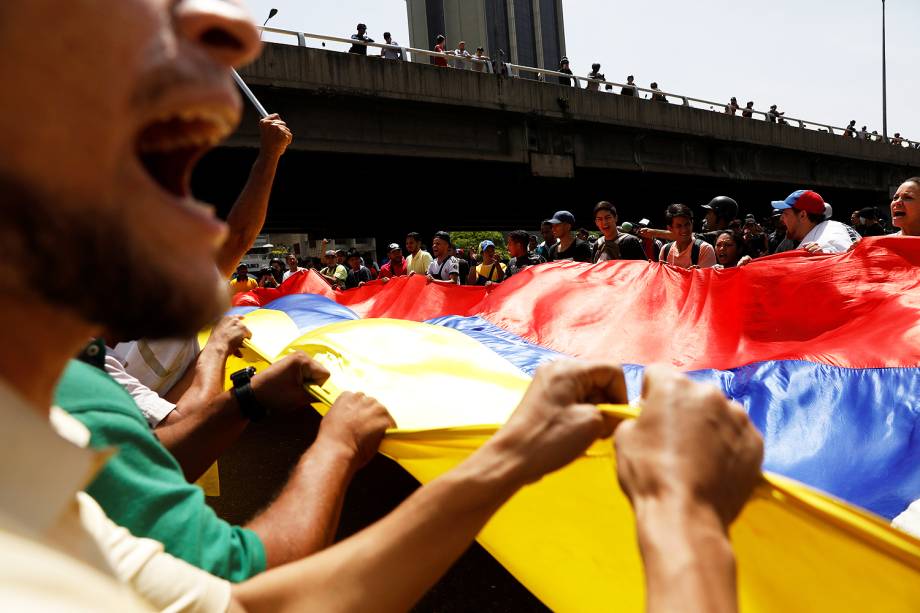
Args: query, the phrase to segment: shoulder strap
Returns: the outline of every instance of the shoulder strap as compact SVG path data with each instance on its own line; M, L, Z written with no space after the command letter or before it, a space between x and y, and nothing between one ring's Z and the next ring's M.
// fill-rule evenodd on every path
M698 263L702 240L698 238L694 240L691 250L691 265L697 265Z
M663 259L666 264L668 259L671 248L673 242L669 242L664 246Z

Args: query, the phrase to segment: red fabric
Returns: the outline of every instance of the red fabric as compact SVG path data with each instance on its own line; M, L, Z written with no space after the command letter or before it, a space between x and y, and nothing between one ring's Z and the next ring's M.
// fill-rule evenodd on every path
M445 315L479 316L534 343L575 356L637 364L670 363L685 371L706 368L726 369L766 360L798 359L852 368L920 366L920 237L881 237L864 239L850 254L811 256L799 250L759 259L745 268L721 270L686 270L638 261L619 261L594 264L558 262L528 268L502 283L486 287L427 284L422 276L396 278L385 284L377 281L353 290L334 292L317 276L323 293L365 317L387 317L422 321ZM278 290L258 290L237 296L235 303L264 305L269 293L308 287L309 282L288 286L294 275Z

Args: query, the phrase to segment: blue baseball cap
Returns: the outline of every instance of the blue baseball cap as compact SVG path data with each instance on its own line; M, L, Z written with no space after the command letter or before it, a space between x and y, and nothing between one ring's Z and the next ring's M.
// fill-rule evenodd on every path
M479 247L480 253L489 247L495 247L494 243L490 240L484 240L479 244Z
M548 220L550 224L557 225L555 224L566 223L571 225L575 225L575 218L573 214L568 211L562 210L556 212L550 220Z
M783 201L773 201L772 205L774 209L787 209L791 208L814 214L825 214L826 209L824 200L820 195L813 191L809 190L797 190L791 194Z

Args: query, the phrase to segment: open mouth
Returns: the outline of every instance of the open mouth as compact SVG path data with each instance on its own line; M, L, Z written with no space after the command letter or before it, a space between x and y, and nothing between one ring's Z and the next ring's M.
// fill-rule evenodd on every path
M908 213L904 210L897 210L892 212L892 217L895 218L905 217Z
M136 141L136 151L140 162L154 182L167 192L178 197L187 197L190 193L191 175L197 161L210 149L231 133L234 125L232 113L201 108L184 110L157 118L141 130Z

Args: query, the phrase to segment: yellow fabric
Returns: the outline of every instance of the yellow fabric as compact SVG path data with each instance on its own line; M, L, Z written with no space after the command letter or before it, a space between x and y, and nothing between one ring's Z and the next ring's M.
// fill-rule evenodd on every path
M201 488L206 496L213 497L220 497L219 469L218 462L215 461L195 483L195 484Z
M294 350L304 350L328 366L333 376L323 388L310 389L321 401L322 412L342 390L360 390L383 401L399 426L388 434L380 448L423 483L433 480L474 452L512 412L530 380L505 360L467 336L452 329L404 321L373 319L330 324L300 337L274 355L263 351L280 343L261 337L270 326L255 334L248 358L263 364ZM730 532L738 560L739 594L743 611L915 611L920 604L920 542L873 516L784 478L768 475ZM616 484L614 451L609 440L596 443L585 455L567 467L520 491L495 515L478 537L479 542L549 607L558 611L641 611L644 604L644 581L636 541L632 509ZM635 413L627 407L604 407L626 419Z

